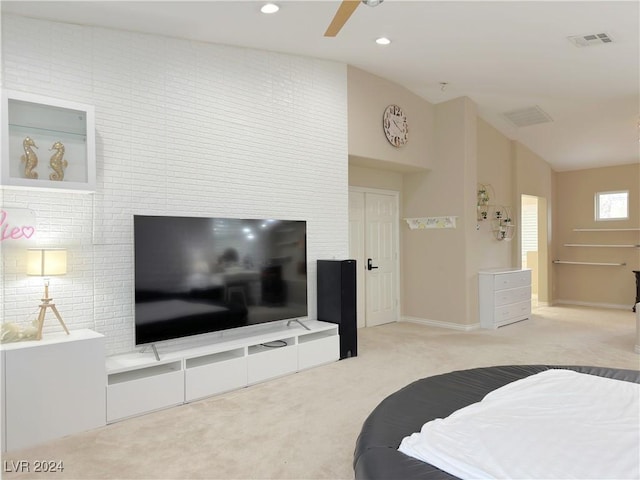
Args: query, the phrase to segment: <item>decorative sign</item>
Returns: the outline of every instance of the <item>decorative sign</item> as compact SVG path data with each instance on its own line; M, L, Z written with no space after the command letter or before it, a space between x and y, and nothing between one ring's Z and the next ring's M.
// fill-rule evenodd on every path
M417 229L456 228L456 216L443 216L439 217L431 217L409 218L404 219L412 230Z
M36 218L33 210L22 208L4 208L0 210L0 242L11 241L28 240L33 237L36 232L35 223L36 225Z

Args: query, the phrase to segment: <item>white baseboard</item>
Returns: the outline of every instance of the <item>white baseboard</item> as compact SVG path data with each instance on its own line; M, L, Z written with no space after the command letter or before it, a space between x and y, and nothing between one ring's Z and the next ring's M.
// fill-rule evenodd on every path
M552 306L552 304L548 302L538 301L532 301L532 308L543 307L547 307Z
M626 310L632 310L633 305L618 304L602 303L590 302L586 302L571 300L566 300L558 299L560 300L555 300L553 304L563 304L581 306L591 307L598 308L615 309Z
M417 317L407 316L401 316L400 321L405 322L420 324L430 326L443 328L461 331L470 331L475 330L480 328L480 323L469 325L462 325L454 323L426 319Z

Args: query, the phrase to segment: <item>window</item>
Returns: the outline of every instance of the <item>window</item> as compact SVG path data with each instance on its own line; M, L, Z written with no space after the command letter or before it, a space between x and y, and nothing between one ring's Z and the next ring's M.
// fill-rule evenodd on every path
M597 221L606 220L613 220L628 219L628 201L629 191L611 191L609 192L597 192L595 198L595 217Z

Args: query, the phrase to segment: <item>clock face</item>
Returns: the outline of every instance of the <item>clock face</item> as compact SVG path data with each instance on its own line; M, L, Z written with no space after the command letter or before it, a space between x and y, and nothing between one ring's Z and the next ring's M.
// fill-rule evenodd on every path
M383 128L387 139L394 147L400 147L406 144L408 140L408 124L406 115L400 107L396 105L389 105L385 110L383 116Z

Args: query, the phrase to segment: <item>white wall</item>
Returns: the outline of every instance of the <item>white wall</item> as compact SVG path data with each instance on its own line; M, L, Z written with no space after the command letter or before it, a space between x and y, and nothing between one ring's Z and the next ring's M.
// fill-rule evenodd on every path
M6 15L2 19L2 47L3 87L96 105L97 192L93 195L8 189L1 190L2 208L29 208L36 213L37 234L25 245L2 242L3 269L4 322L27 323L34 318L42 291L41 280L24 276L25 248L29 246L63 246L69 248L69 275L52 280L51 292L69 328L90 327L106 335L109 354L133 348L133 277L132 214L152 214L302 219L308 221L309 317L316 312L315 259L348 256L347 66L308 58L104 29L56 23ZM54 317L47 320L45 332L60 329Z

